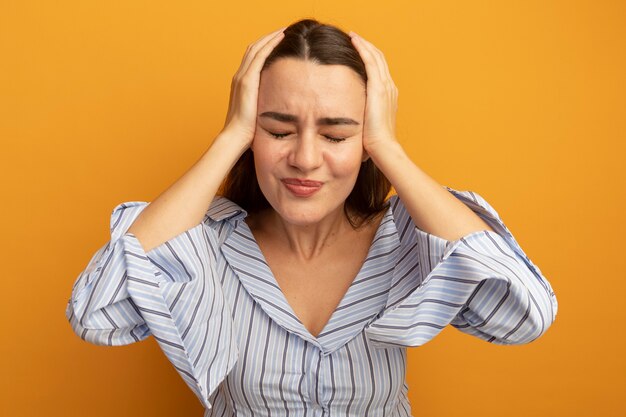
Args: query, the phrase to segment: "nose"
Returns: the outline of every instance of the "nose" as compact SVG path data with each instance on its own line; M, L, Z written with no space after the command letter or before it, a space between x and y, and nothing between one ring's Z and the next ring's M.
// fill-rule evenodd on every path
M315 169L321 165L323 158L316 135L312 133L302 133L293 143L293 147L290 153L290 165L302 171L310 171Z

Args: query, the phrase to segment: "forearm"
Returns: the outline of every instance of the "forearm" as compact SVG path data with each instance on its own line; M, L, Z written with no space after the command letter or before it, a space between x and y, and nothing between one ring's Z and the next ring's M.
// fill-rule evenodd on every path
M137 237L143 248L147 252L183 232L195 226L201 222L221 183L224 178L247 147L244 141L229 133L222 131L194 165L190 168L174 183L164 191L145 208L128 230Z
M399 197L403 202L417 227L426 232L451 241L456 240L472 232L482 230L493 230L469 208L412 162L401 146L397 141L391 141L373 149L368 149L369 154L373 161L389 180L395 189Z

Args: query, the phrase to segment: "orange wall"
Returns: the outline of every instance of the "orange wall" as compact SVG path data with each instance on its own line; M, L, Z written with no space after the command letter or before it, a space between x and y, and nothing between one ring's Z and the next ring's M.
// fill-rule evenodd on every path
M109 214L121 201L152 200L192 164L223 125L232 74L236 71L246 46L263 34L303 17L314 17L360 33L384 51L399 92L398 135L415 162L441 184L482 194L496 209L529 256L544 271L559 299L558 320L539 341L519 346L496 346L448 328L425 346L409 350L410 397L415 417L625 416L626 369L623 301L626 281L620 259L625 193L623 164L626 135L626 3L619 1L508 1L504 2L392 1L291 1L243 2L85 1L38 2L24 0L0 2L0 111L3 273L0 414L8 416L202 416L201 406L151 338L141 343L115 348L89 345L73 334L63 312L74 281L93 253L108 240Z

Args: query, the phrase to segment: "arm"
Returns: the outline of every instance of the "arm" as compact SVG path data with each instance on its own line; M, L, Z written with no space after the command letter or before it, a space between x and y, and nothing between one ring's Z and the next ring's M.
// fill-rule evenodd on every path
M368 153L394 186L403 205L416 227L415 233L424 241L430 240L428 245L418 246L418 251L446 253L441 259L434 259L441 264L426 277L425 284L399 310L438 298L446 306L455 305L446 321L437 322L435 329L450 324L463 332L495 344L522 344L531 342L541 336L554 321L557 308L556 298L547 280L528 258L494 210L477 193L457 191L442 187L416 166L408 157L397 142L393 141L370 148ZM434 334L415 334L410 340L414 343L422 343ZM412 318L426 316L418 306L414 312L409 308L404 313L412 312ZM381 321L373 326L381 330L386 325ZM456 299L446 294L465 295ZM399 322L390 315L387 320ZM490 226L485 219L495 226Z
M146 253L164 242L200 223L215 196L220 184L240 156L246 150L249 141L229 131L224 130L216 138L209 148L187 172L146 207L127 231L137 237Z
M177 181L152 202L129 202L118 205L111 215L111 239L93 257L75 282L66 309L66 315L74 331L84 340L100 345L121 345L135 342L152 335L179 374L206 408L211 408L210 398L233 367L238 357L238 349L231 312L223 293L215 268L219 244L216 233L204 218L210 215L210 206L213 201L220 204L214 197L221 181L252 141L256 123L256 101L261 66L274 45L282 38L282 31L277 31L262 38L249 47L231 86L231 99L225 127L202 157Z
M265 58L282 37L282 29L265 36L248 47L240 68L233 78L230 101L225 126L209 148L185 174L152 202L131 202L118 205L111 216L111 240L93 256L85 270L80 274L73 287L66 314L75 332L91 343L112 345L132 343L148 336L149 332L142 316L153 310L140 308L136 303L143 301L143 293L137 293L137 299L132 300L132 291L142 284L158 298L160 284L164 282L164 275L172 281L193 281L194 277L185 266L185 262L190 262L193 271L206 275L210 272L198 269L206 260L211 232L202 230L201 222L214 198L220 183L253 139L256 126L256 109L260 72ZM162 317L172 319L166 304L157 307Z
M475 231L486 230L494 230L457 198L435 181L410 160L400 144L396 139L368 148L368 153L376 165L390 181L406 208L417 227L426 232L450 241L456 240Z
M532 263L493 207L480 194L470 191L459 191L446 187L448 191L496 231L475 231L452 242L423 231L415 225L401 199L395 196L390 199L400 243L398 259L395 270L400 271L392 285L385 309L366 331L371 341L380 346L420 346L430 340L449 324L463 332L494 344L504 345L525 344L533 341L545 333L554 321L557 313L558 303L552 287L539 268Z
M202 156L185 174L147 206L129 230L141 243L146 252L199 223L213 199L222 181L241 155L251 145L256 129L258 92L261 71L266 58L284 36L282 28L263 37L249 46L238 71L233 78L229 107L224 128L207 151Z
M396 139L395 128L398 89L391 78L383 53L369 42L350 31L353 44L358 51L366 67L368 78L366 88L366 101L363 134L363 148L375 164L387 177L404 203L416 226L426 232L447 240L455 240L474 231L485 230L493 230L482 220L412 162Z
M222 131L211 146L188 171L153 202L128 202L118 205L113 211L110 222L111 240L95 254L76 280L67 306L66 315L75 333L85 340L98 345L124 345L145 339L151 333L143 318L144 312L129 295L129 284L151 281L162 281L163 277L172 277L176 280L192 280L192 277L184 277L185 271L196 272L198 263L206 260L197 259L197 255L184 244L186 237L182 235L185 231L192 246L207 251L209 229L203 230L202 221L222 179L246 147L245 142L229 131ZM174 265L180 263L190 265L180 271Z
M152 335L168 359L205 407L210 407L210 396L234 366L238 357L238 349L230 308L224 295L216 268L215 254L220 250L216 229L220 223L213 223L210 216L214 209L222 209L219 200L207 213L207 220L159 245L146 254L135 236L127 232L127 228L147 206L146 202L133 202L120 203L111 214L111 239L93 257L74 285L66 309L66 315L75 333L84 340L97 345L115 346L133 343Z
M383 53L366 40L352 33L352 40L364 61L368 73L363 143L363 148L395 188L399 196L396 213L407 211L413 225L415 245L403 244L417 255L401 257L404 262L412 263L412 267L397 265L399 269L412 271L409 282L411 291L398 298L399 303L392 301L394 294L390 294L390 303L377 321L372 323L367 331L371 341L409 346L417 346L429 340L448 324L489 342L500 344L518 344L527 343L542 335L555 319L557 308L556 298L547 280L528 258L494 210L476 193L445 190L410 160L396 139L395 126L398 90L392 80Z

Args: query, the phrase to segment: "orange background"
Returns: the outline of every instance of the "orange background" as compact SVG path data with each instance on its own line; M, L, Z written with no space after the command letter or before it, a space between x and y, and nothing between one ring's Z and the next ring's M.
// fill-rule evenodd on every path
M100 347L83 342L72 331L63 313L73 284L93 253L109 239L109 215L118 202L152 200L192 165L224 124L231 79L248 44L262 35L307 16L359 33L384 52L399 93L398 136L416 163L441 184L478 192L497 210L533 262L541 268L558 296L559 309L556 321L543 337L525 346L496 346L449 328L420 348L409 349L408 391L415 417L625 416L626 368L624 292L626 283L620 252L625 225L624 143L626 139L626 2L617 1L513 1L499 2L329 1L205 2L137 1L88 2L82 1L38 2L30 0L0 2L0 111L3 275L0 412L4 416L202 416L202 407L152 339L122 347Z

